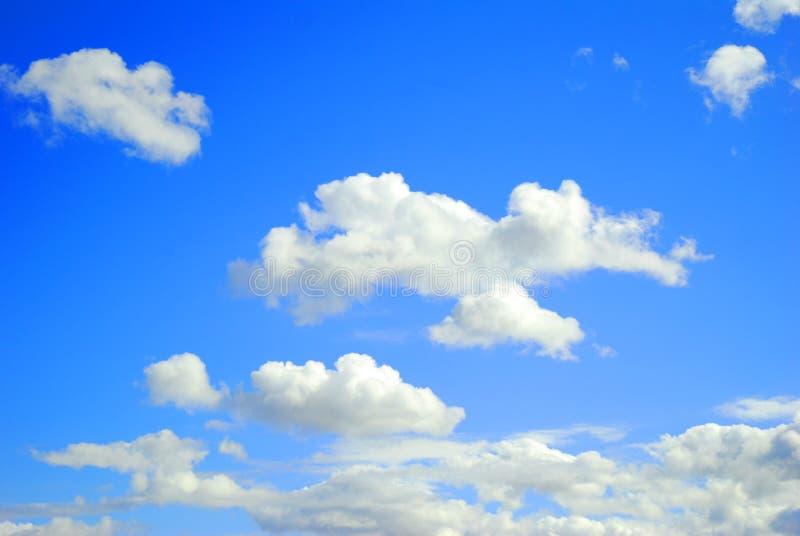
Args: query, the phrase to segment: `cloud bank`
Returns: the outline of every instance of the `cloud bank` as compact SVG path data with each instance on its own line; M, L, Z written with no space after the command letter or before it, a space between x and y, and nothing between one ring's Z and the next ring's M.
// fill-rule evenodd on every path
M93 466L130 476L127 494L67 504L41 503L0 506L1 534L50 534L107 535L115 525L108 517L93 525L63 517L119 512L149 505L180 505L206 509L233 508L245 510L262 529L271 533L350 534L526 535L689 536L720 534L731 536L795 534L800 513L800 416L772 427L706 423L674 435L666 433L653 443L623 446L624 432L612 427L579 425L564 429L533 430L496 439L444 437L463 416L463 409L446 407L429 391L403 383L395 369L377 366L371 357L349 353L338 360L334 371L312 361L301 366L270 361L251 374L257 391L220 394L219 408L253 394L257 410L316 427L318 418L337 423L343 434L311 455L286 462L282 467L299 475L318 475L312 484L294 489L279 489L268 480L275 462L247 458L245 446L225 435L217 450L251 466L248 472L203 469L209 450L203 440L180 436L168 428L123 442L71 444L60 450L33 451L35 458L49 465L81 469ZM786 416L797 404L797 398L779 397L771 399L742 399L720 406L748 418ZM181 356L177 360L193 380L210 389L202 361ZM569 451L576 435L590 435L610 449ZM167 383L156 383L162 400L185 399L186 386L178 386L173 396ZM14 519L30 517L34 511L37 518L55 517L47 524L14 523ZM384 433L364 437L364 430ZM543 499L558 509L542 506Z
M635 462L590 450L570 453L552 445L560 437L557 431L511 435L496 441L401 437L363 440L357 438L334 444L313 457L295 462L298 470L324 474L318 483L291 491L280 491L266 483L240 482L231 474L198 470L207 452L200 441L180 437L168 430L124 442L104 444L81 443L38 455L45 463L78 468L89 466L110 469L131 475L131 493L117 504L179 504L203 508L242 508L265 530L276 533L305 532L312 534L431 534L454 535L481 534L560 535L701 535L724 534L732 536L793 534L800 509L800 424L793 422L767 428L740 425L703 424L676 435L666 435L643 447L646 459ZM533 493L556 504L562 513L530 507L528 500ZM452 490L471 490L474 500L453 497ZM617 442L621 436L599 428L598 436Z

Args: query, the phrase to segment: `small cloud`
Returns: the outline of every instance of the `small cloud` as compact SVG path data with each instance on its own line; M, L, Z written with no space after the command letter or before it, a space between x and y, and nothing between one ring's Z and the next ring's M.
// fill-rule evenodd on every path
M574 58L585 58L591 60L593 56L593 48L586 46L588 47L581 47L576 50L574 54Z
M796 77L798 78L794 78L791 82L791 85L796 89L800 90L800 77Z
M609 346L596 343L592 343L592 347L597 353L601 358L608 358L616 356L617 354L616 350Z
M157 405L165 405L171 403L180 408L189 409L213 409L219 405L225 394L225 389L217 389L210 385L205 363L195 354L185 353L173 355L169 359L155 363L145 368L144 372L152 402Z
M712 260L715 256L712 254L703 254L697 251L697 244L696 240L684 237L681 237L680 241L676 242L671 249L669 253L669 257L678 261L702 262Z
M242 444L225 437L219 445L218 450L220 453L228 455L240 460L246 460L248 456L246 451Z
M208 430L223 432L227 431L231 429L235 426L234 423L217 419L213 419L208 421L204 424L204 428Z
M629 63L626 58L619 54L615 53L612 60L615 69L619 71L626 71L630 69Z
M36 128L40 126L41 120L38 114L32 110L28 110L23 116L20 121L22 125L31 127L32 128Z
M713 100L730 106L732 115L740 117L749 104L751 93L772 80L775 76L766 70L767 62L765 57L757 48L750 46L724 45L713 53L702 70L698 71L692 68L688 68L689 78L693 83L709 90L710 94L704 97L704 103L709 110L713 109Z

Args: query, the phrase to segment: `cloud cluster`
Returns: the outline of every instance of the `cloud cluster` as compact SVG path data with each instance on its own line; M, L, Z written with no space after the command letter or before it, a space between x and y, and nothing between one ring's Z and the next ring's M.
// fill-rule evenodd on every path
M773 80L774 75L767 71L767 62L763 54L756 48L752 46L740 46L729 44L721 47L714 52L700 72L692 68L688 70L691 81L696 84L709 90L714 100L729 106L733 115L741 116L749 104L751 93ZM711 101L707 99L707 105L711 106Z
M63 125L88 134L101 133L129 144L126 153L147 159L179 165L200 151L200 130L208 128L209 111L202 96L179 91L173 94L173 77L166 66L151 61L130 70L119 55L106 49L83 49L57 58L35 60L22 76L15 76L10 66L0 66L0 82L10 93L35 101L43 97L47 102L49 116L54 125Z
M736 20L739 24L752 30L768 33L773 33L784 16L800 16L800 0L737 0L733 13Z
M307 460L298 460L299 468L328 474L317 484L292 491L279 491L265 484L243 484L225 473L198 472L197 468L206 453L198 442L164 431L124 443L71 445L65 450L40 454L42 460L54 465L106 467L131 474L131 503L174 503L202 507L239 507L250 513L266 531L278 533L424 534L627 535L701 535L794 534L800 509L800 423L761 428L743 425L724 426L712 423L694 427L677 436L667 435L644 448L650 459L639 462L619 460L595 451L569 453L549 444L556 431L515 435L493 442L427 438L351 439ZM556 515L546 509L523 512L532 493L552 501L563 513ZM473 490L475 500L461 499L448 490ZM600 436L614 441L620 437L600 430Z
M330 429L345 434L309 456L291 461L283 466L302 475L320 475L317 483L292 490L278 489L254 469L244 479L235 473L201 468L209 450L201 440L182 437L167 429L126 441L72 444L61 450L33 452L37 459L54 466L103 468L130 476L130 490L126 495L70 504L24 504L0 508L1 518L42 517L107 513L153 504L175 504L201 508L240 508L269 533L350 534L438 534L443 535L516 534L520 535L677 536L724 534L731 536L795 534L800 520L800 420L769 427L707 423L644 445L628 445L641 453L631 457L619 442L626 436L619 428L581 425L566 429L535 430L494 440L444 437L463 416L463 409L446 407L431 391L405 384L394 369L378 366L370 356L346 354L330 369L313 360L303 365L270 361L251 374L254 390L219 391L213 407L260 416L269 422ZM202 360L184 353L148 367L148 379L161 403L211 398L186 395L212 389ZM770 399L742 399L720 406L729 414L752 418L786 417L797 405L797 399L782 397ZM107 534L112 521L103 520L96 527L60 517L43 526L7 522L0 527L11 534L63 534L66 530L46 532L50 526L76 527L77 536ZM268 460L249 460L244 445L226 436L218 446L219 452L248 462L254 468L274 465ZM615 445L606 454L601 450L569 450L575 436L584 434ZM171 384L155 377L177 371L200 385ZM538 496L558 508L538 508L529 499Z
M378 292L396 291L454 298L459 300L452 314L428 330L432 340L450 346L489 346L507 341L539 346L541 354L570 359L572 346L584 337L577 320L542 308L531 294L545 277L563 277L595 269L644 274L668 286L684 286L688 274L683 262L706 259L695 251L693 241L681 241L669 254L659 254L650 245L660 214L647 209L636 213L611 214L589 202L574 181L566 180L554 191L534 183L522 183L511 192L507 215L497 221L462 202L444 195L412 191L400 174L388 173L376 177L361 174L321 185L316 189L317 208L301 202L302 226L273 227L262 241L262 273L266 282L250 277L250 288L267 297L268 303L276 307L287 300L299 324L313 323L347 309L355 301L365 299ZM244 279L257 272L243 260L231 265L232 278Z
M334 369L327 369L322 362L309 361L300 366L289 362L267 362L251 374L252 390L238 389L231 395L225 389L218 390L211 387L204 363L194 354L180 354L147 367L145 373L151 400L158 404L172 403L179 407L224 410L241 419L261 422L286 429L301 429L355 435L369 435L411 432L440 435L449 433L465 417L463 408L446 406L430 389L417 387L404 382L396 370L386 365L378 366L374 359L367 355L351 353L342 356L336 361ZM229 444L228 453L234 454Z

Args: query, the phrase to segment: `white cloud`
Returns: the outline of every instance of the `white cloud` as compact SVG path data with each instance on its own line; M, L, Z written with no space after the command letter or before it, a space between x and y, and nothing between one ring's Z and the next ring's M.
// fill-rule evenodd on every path
M119 55L106 49L84 49L52 59L36 60L22 76L17 77L7 64L0 69L0 84L13 94L35 101L43 96L48 103L50 117L55 125L63 125L88 134L101 133L129 144L126 153L150 160L181 164L200 151L200 129L207 129L209 112L202 96L179 91L173 94L173 76L166 66L150 61L130 71Z
M243 260L232 264L231 272L239 282L248 278L241 274L249 270L251 290L266 297L272 307L288 301L298 324L308 324L347 310L354 301L363 301L374 294L444 296L459 300L452 314L428 331L434 341L453 346L489 346L506 341L539 346L542 354L571 359L571 346L584 336L576 320L542 308L528 292L541 285L545 277L560 277L595 269L646 274L666 285L680 286L686 283L687 270L682 261L700 259L675 258L655 252L650 242L660 214L650 210L614 215L588 202L575 182L566 179L557 190L548 190L535 183L522 183L511 192L507 215L496 221L462 202L443 195L412 191L399 174L390 173L374 177L362 174L318 186L316 193L318 209L301 202L302 226L275 227L262 239L262 273Z
M248 457L246 450L241 444L226 437L220 443L218 449L220 453L229 455L240 460L246 460Z
M626 58L616 52L613 57L612 62L616 70L620 70L625 71L629 70L630 68L629 64Z
M51 465L60 465L78 469L88 466L111 469L123 473L146 474L157 469L167 468L171 471L179 472L188 470L206 456L207 452L200 442L190 439L181 439L168 429L160 432L144 435L131 442L121 441L107 444L81 443L73 444L63 451L33 452L37 458Z
M792 86L797 89L800 90L800 77L796 78L794 78L791 82Z
M681 237L680 241L676 242L671 249L668 254L669 257L678 261L684 261L703 262L713 259L713 255L700 253L697 249L697 244L696 240L684 237Z
M584 336L577 320L571 317L563 318L551 311L541 308L537 302L521 293L513 292L503 295L493 295L483 294L475 296L468 295L461 298L452 313L440 323L428 329L431 340L448 346L459 347L480 346L485 348L504 342L528 344L537 343L541 348L538 354L552 356L564 359L573 359L572 354L568 350L570 346L582 340Z
M800 417L800 399L791 397L782 396L767 399L751 398L741 398L734 401L723 404L718 409L721 413L728 416L742 419L746 421L758 421L789 418L795 417L796 418Z
M738 0L734 8L734 15L737 22L743 26L756 31L770 33L774 32L781 20L785 16L800 16L800 0Z
M593 55L593 51L592 47L584 46L586 47L579 47L575 52L573 57L583 57L589 59L591 59Z
M728 105L733 115L740 116L748 106L751 93L772 80L773 75L766 70L767 65L766 58L758 49L752 46L723 45L716 50L708 60L703 70L698 72L691 67L688 71L692 82L709 90L714 100ZM707 107L711 105L711 101L706 101Z
M607 358L616 356L616 350L610 346L604 345L597 343L593 343L592 347L597 353L601 358Z
M239 418L258 421L281 427L307 429L341 434L370 435L412 432L439 435L449 433L464 417L463 408L446 406L430 389L417 387L404 382L396 370L386 365L378 366L373 358L367 355L351 353L342 356L335 362L335 369L327 369L322 362L309 361L302 365L275 361L267 362L250 375L255 390L238 389L232 396L210 388L203 361L191 354L184 354L150 366L144 371L148 376L148 384L157 388L157 395L150 394L160 403L174 402L181 407L201 407L226 409ZM164 381L152 383L153 370L170 372L157 375ZM180 367L173 367L176 357L180 358ZM197 402L214 400L215 404L201 404ZM213 397L206 390L212 389ZM194 396L199 391L203 396Z
M147 367L144 371L151 399L155 404L163 405L171 402L178 407L189 409L195 408L202 409L208 409L216 407L222 399L223 394L211 386L205 365L199 357L190 353L174 355L166 360L155 363Z
M264 499L260 490L248 491L237 484L229 476L220 473L210 474L197 474L193 468L204 459L208 452L201 441L193 439L181 439L169 429L156 433L144 435L130 442L121 441L107 444L83 443L69 445L65 450L40 453L35 453L37 458L51 465L67 466L77 469L88 467L106 468L131 475L131 496L126 506L145 503L163 504L168 503L188 504L203 507L222 507L243 505L251 495Z
M179 439L170 432L148 435L128 443L76 445L59 452L42 454L42 459L75 467L87 465L116 468L133 475L129 504L184 504L202 508L239 507L251 514L269 532L427 534L623 535L681 535L724 534L730 536L792 534L800 504L800 424L783 424L769 429L742 425L724 426L712 423L694 427L677 436L667 435L645 447L652 459L636 462L615 460L596 451L568 453L549 444L565 437L559 431L522 433L496 441L463 441L426 438L351 439L297 466L298 471L327 474L319 483L292 491L279 491L268 485L243 485L227 474L196 471L204 453L193 439ZM526 497L537 495L555 503L564 514L554 515L546 510L532 511ZM447 489L473 489L477 500L454 499ZM621 437L611 429L586 427L582 429L616 441ZM136 450L142 460L131 464L129 450ZM488 503L500 504L493 514L487 508ZM566 434L582 431L580 426Z
M462 408L446 406L430 389L415 387L404 382L396 370L386 365L378 366L371 356L351 353L340 357L335 364L335 370L327 369L322 362L310 361L301 366L288 362L267 362L250 376L257 391L239 394L236 403L238 411L251 418L275 424L355 435L370 435L391 433L414 432L440 435L449 433L465 416Z
M212 419L203 424L205 429L210 430L221 432L225 432L233 428L235 424L231 422L216 419Z
M120 528L115 525L109 517L102 517L96 524L92 525L65 517L57 517L44 524L22 523L17 524L9 521L0 522L0 536L111 536L115 534L121 534Z

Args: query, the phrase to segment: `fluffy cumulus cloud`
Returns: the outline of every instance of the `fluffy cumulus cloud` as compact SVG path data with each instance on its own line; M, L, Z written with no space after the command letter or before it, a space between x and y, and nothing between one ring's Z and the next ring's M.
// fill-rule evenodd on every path
M577 320L540 307L534 295L548 277L562 277L595 269L644 274L668 286L683 286L687 279L686 261L703 260L693 241L682 240L671 253L661 254L652 249L651 239L660 215L652 210L614 214L590 203L573 180L565 180L557 190L549 190L536 183L522 183L511 192L507 215L496 221L461 201L442 195L412 191L401 175L390 172L376 177L362 174L320 185L316 190L317 206L300 203L301 225L272 228L263 240L260 268L241 260L230 265L231 279L247 283L252 292L264 296L272 307L287 303L299 324L308 324L348 309L353 302L366 299L374 294L444 296L458 300L454 311L439 324L431 327L428 334L434 341L451 346L488 346L509 341L539 348L539 353L566 359L572 358L571 347L584 337Z
M615 535L702 535L725 534L729 536L795 534L800 510L800 423L781 424L771 428L711 423L694 427L678 435L667 435L643 447L646 458L639 462L615 458L594 450L568 452L554 445L565 436L584 431L613 442L623 437L609 429L587 427L564 432L552 431L514 435L495 441L409 437L366 439L352 438L333 444L317 455L294 462L298 471L322 474L318 483L291 491L278 490L267 483L242 482L227 473L198 470L206 452L200 441L180 438L170 431L147 435L129 442L72 445L61 451L39 453L40 459L52 465L107 467L131 475L131 491L116 504L180 504L204 508L242 508L270 533L351 534L436 534ZM547 509L538 510L527 502L532 495L541 495L559 507L559 515ZM452 490L470 490L471 500L457 497Z
M386 365L379 366L369 355L351 353L342 356L336 361L334 369L329 369L321 362L309 361L302 365L286 362L267 362L251 374L252 390L238 389L231 396L225 391L216 391L210 386L204 363L191 354L183 354L152 365L145 370L151 390L151 398L161 404L172 403L181 407L201 407L228 411L240 419L257 421L283 428L300 429L356 435L369 435L411 432L439 435L449 433L464 417L464 409L457 407L448 407L428 388L416 387L404 382L396 370ZM152 382L154 375L161 381ZM181 366L175 367L176 359Z
M781 19L785 16L800 16L800 0L738 0L735 5L734 10L734 15L738 23L745 27L757 31L771 33L775 31Z
M708 60L704 68L700 71L690 68L689 75L692 82L702 87L707 88L714 100L729 106L733 115L741 116L749 104L751 93L773 80L773 74L767 71L767 61L763 54L756 48L752 46L741 46L729 44L718 48ZM711 106L711 100L706 100L707 104Z
M202 408L209 409L214 408L222 401L223 393L211 386L205 365L199 357L190 353L175 355L164 361L157 362L145 368L144 372L152 402L158 405L172 403L178 407L187 409Z
M166 66L152 61L130 70L119 55L106 49L83 49L51 59L41 59L32 63L24 74L17 77L9 66L2 66L0 80L8 92L33 101L46 100L50 120L56 126L62 125L88 134L101 133L127 143L126 153L150 160L179 165L200 151L200 131L208 127L209 110L202 96L181 91L173 92L173 76ZM40 121L33 111L28 116L34 124Z
M449 346L458 347L480 346L489 347L500 342L528 343L535 340L541 346L541 353L560 357L566 359L570 358L569 346L583 338L583 334L576 319L560 317L557 313L541 308L537 302L520 292L514 292L502 295L468 295L461 298L452 313L440 323L430 328L429 333L432 340Z

